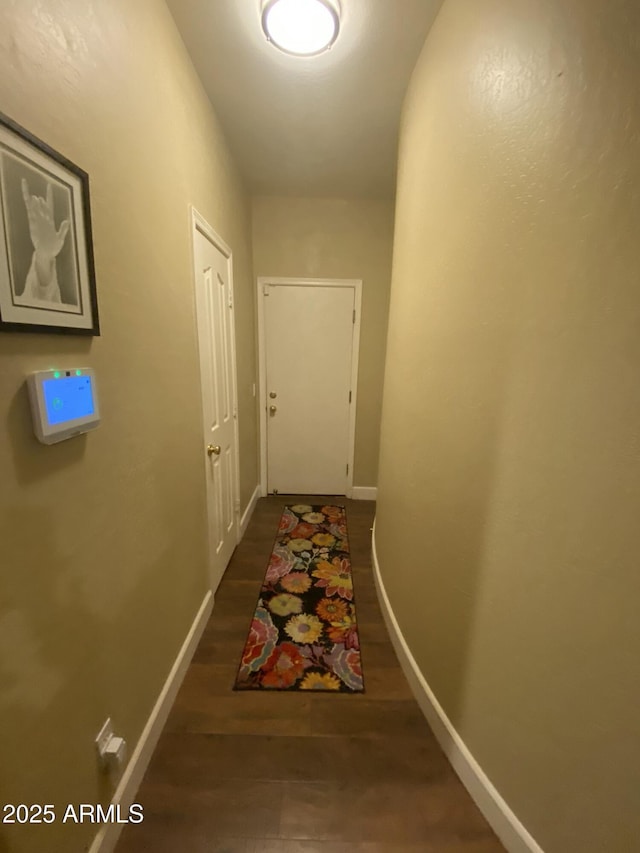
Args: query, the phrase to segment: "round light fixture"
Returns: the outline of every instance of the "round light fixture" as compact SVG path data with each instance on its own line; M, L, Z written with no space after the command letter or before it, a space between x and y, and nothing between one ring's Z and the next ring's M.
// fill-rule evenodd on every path
M330 48L337 38L339 30L339 17L337 11L328 0L267 0L262 13L262 26L268 41L283 52L299 56L313 56L322 53Z

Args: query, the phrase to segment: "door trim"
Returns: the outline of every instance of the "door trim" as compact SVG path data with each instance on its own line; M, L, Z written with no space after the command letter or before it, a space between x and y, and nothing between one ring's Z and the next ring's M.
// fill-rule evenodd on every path
M351 382L352 399L349 410L349 455L348 459L349 471L347 479L347 497L352 498L354 468L358 373L362 302L362 279L332 279L259 276L257 280L258 356L259 366L260 458L260 488L262 497L267 495L267 467L266 368L266 346L263 287L268 284L291 286L326 287L348 287L354 289L354 300L356 315L354 327L352 359Z
M198 348L197 295L198 279L196 265L196 236L198 231L211 242L226 258L229 278L229 291L231 299L233 318L231 329L232 400L234 416L235 463L234 468L234 519L235 545L240 542L240 466L239 457L240 453L238 411L237 367L236 354L235 302L234 289L233 262L232 250L192 204L189 208L190 219L192 273L194 304L194 322L196 334L196 341ZM207 539L209 575L210 582L212 579L212 559L210 536L208 534ZM202 380L200 373L200 361L198 356L198 373L200 380L201 424L203 421L203 403Z

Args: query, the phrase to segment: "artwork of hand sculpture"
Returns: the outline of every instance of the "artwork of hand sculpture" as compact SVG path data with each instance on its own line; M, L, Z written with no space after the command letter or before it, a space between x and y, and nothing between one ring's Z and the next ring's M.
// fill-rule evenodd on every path
M69 228L69 220L64 220L57 231L55 227L53 193L51 183L47 181L46 199L31 195L26 179L22 179L22 192L28 217L30 236L34 247L34 251L23 295L31 299L61 303L61 295L57 277L56 259L63 247Z

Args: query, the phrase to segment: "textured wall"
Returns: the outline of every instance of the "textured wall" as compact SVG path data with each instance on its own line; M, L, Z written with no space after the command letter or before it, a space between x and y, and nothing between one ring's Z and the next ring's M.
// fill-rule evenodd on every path
M0 333L0 566L0 802L42 803L92 802L111 793L99 784L92 740L108 714L132 749L203 598L207 584L203 454L188 207L192 202L235 251L243 506L257 483L255 402L250 393L255 378L254 307L250 246L250 208L218 125L164 4L156 0L97 0L88 4L65 0L0 0L0 109L88 171L91 182L97 281L103 335L98 339ZM94 366L99 382L104 424L93 434L47 448L34 440L23 382L27 372L57 364ZM96 827L0 827L0 851L81 851Z
M512 808L548 853L623 853L637 848L640 835L640 679L639 675L640 433L640 8L634 0L446 0L417 66L405 104L402 127L393 276L382 429L377 540L381 568L397 618L424 675L468 746Z
M253 199L253 232L254 268L256 276L324 278L354 278L363 280L363 295L356 423L354 485L368 487L377 485L380 416L387 327L393 233L393 206L391 202L350 199L261 197Z

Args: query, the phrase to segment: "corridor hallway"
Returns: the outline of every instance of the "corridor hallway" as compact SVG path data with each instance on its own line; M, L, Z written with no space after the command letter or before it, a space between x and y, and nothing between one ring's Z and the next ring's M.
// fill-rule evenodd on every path
M292 499L280 496L261 499L217 592L214 610L189 668L135 801L144 805L144 823L126 827L115 853L295 853L499 853L503 848L457 778L426 723L398 663L377 602L371 563L371 529L376 509L373 502L324 497L321 501L346 505L365 685L365 694L329 694L302 692L235 692L231 689L283 507ZM318 502L311 497L296 497L295 502Z

